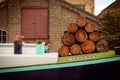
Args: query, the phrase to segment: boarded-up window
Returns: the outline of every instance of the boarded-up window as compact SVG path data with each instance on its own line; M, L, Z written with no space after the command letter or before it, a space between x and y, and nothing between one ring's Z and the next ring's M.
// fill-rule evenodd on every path
M23 8L22 11L22 35L26 37L24 38L44 38L44 39L48 38L48 9L46 8L41 8L43 9L39 8Z

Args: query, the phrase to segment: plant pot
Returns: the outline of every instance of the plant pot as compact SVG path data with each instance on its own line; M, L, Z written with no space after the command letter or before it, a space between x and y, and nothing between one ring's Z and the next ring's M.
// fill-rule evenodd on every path
M115 52L116 55L120 55L120 46L118 46L114 48Z
M44 54L45 53L44 44L36 44L36 53L37 55Z
M22 44L18 43L14 43L14 54L22 54Z

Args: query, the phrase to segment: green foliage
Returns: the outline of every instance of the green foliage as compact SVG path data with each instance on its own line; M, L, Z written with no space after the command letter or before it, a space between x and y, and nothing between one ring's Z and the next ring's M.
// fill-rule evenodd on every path
M102 30L101 38L107 40L109 43L110 49L114 49L115 46L120 46L120 9L114 9L116 10L112 10L106 13L101 19L101 23L100 30Z
M37 44L42 44L43 41L42 40L38 40Z

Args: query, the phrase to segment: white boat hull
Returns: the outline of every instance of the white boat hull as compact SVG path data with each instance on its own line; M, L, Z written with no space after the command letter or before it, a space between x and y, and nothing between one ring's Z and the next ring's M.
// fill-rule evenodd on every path
M14 51L13 48L13 44L0 44L0 68L6 68L13 67L28 66L33 65L48 64L57 63L58 59L58 53L48 53L37 55L36 52L36 45L34 44L25 44L23 47L22 52L23 50L22 54L14 54L13 51Z
M24 66L36 65L45 64L49 64L56 63L58 59L58 54L56 53L45 53L47 54L39 55L21 55L17 54L9 55L0 55L0 68L17 67Z

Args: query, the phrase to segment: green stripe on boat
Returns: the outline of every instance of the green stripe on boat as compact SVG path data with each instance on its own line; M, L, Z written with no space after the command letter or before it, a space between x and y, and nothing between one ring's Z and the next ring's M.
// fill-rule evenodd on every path
M58 62L59 63L64 63L71 62L82 61L91 60L100 59L104 58L113 57L115 56L115 52L111 50L107 52L95 53L88 54L76 55L64 57L59 57Z

